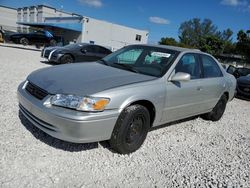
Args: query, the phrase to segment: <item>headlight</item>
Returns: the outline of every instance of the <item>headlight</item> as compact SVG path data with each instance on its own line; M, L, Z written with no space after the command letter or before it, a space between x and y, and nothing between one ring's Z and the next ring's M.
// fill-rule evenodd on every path
M64 107L74 109L81 111L103 111L108 103L109 103L110 99L106 98L96 97L84 97L73 95L69 95L57 94L52 97L51 96L50 102L52 105Z

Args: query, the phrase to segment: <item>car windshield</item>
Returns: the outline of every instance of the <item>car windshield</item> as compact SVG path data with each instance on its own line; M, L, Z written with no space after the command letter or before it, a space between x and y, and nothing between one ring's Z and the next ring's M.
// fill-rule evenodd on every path
M121 69L134 72L136 73L159 77L163 76L168 69L169 69L172 64L172 63L178 54L178 52L173 50L170 50L165 48L145 46L135 45L131 45L133 46L128 46L121 49L105 57L100 63Z
M80 48L86 44L78 43L72 43L74 44L69 44L64 46L64 48L71 49L75 49Z
M249 74L250 74L250 69L246 68L239 68L238 71L240 75L241 76L245 76Z

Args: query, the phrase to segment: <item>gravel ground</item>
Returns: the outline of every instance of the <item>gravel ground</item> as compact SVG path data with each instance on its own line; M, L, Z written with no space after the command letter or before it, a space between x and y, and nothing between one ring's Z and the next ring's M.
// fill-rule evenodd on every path
M234 187L250 187L250 107L249 102L243 100L235 99L228 104L225 114L219 122L211 122L196 118L167 125L163 128L154 130L150 132L143 146L136 152L130 155L120 155L111 151L106 143L77 144L67 143L51 137L37 129L19 114L16 93L17 86L30 72L39 68L51 66L41 62L40 52L10 48L0 46L0 61L1 65L0 74L0 109L1 113L0 120L0 187L135 187Z

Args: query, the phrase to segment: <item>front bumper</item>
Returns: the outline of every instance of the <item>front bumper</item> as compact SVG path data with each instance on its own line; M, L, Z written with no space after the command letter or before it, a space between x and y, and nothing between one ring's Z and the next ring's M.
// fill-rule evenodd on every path
M248 84L249 85L245 84L237 84L237 90L236 88L237 92L237 96L240 97L244 97L245 98L250 99L250 85Z
M54 50L44 48L41 52L41 57L44 58L48 59L48 61L52 62L59 63L60 58L64 55L62 54L58 54L56 53L56 49L52 49Z
M31 123L46 133L56 138L67 141L77 143L86 143L106 140L110 139L111 135L119 114L118 110L109 110L97 113L80 112L78 111L53 106L49 107L44 106L44 102L51 96L48 96L42 100L37 99L28 93L23 87L23 83L18 86L18 96L20 111Z

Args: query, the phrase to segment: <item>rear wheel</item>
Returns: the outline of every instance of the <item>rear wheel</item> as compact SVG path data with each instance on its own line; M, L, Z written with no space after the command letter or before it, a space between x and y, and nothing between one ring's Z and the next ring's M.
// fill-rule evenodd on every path
M138 105L133 105L128 107L120 114L112 134L110 141L109 141L112 148L118 152L122 154L128 154L133 152L140 148L140 147L143 143L147 135L148 131L150 127L150 115L148 111L144 106Z
M73 63L74 61L73 57L71 55L67 54L63 55L60 59L60 63L62 64Z
M20 44L23 44L25 46L29 44L29 40L26 38L24 37L20 39Z
M216 105L211 112L207 113L202 115L201 117L206 120L216 121L220 120L224 113L226 107L227 101L228 100L226 95L224 93Z

